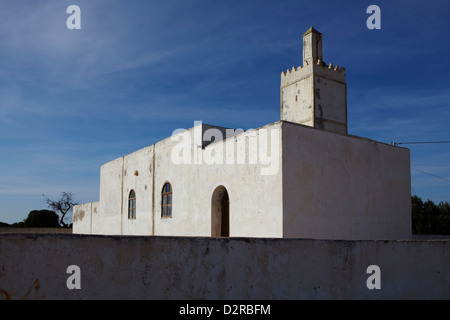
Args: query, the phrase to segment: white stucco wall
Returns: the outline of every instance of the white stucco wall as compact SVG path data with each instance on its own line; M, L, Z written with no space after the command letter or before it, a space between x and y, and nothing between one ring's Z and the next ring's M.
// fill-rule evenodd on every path
M101 166L100 173L100 211L99 213L92 222L92 234L104 234L117 235L121 234L122 196L123 161L125 160L121 157L105 164Z
M323 69L328 70L328 72L318 73L314 76L314 95L315 117L319 128L323 125L323 129L344 134L347 133L347 117L345 73L344 71L336 71L321 67L318 66L318 69Z
M83 233L124 235L211 236L211 201L214 190L221 185L226 188L230 199L230 236L269 237L282 237L281 148L281 122L238 134L231 132L229 138L225 139L226 128L204 125L200 125L176 134L153 145L107 163L101 167L100 202L98 213L92 215L91 228L74 218L74 233ZM172 218L161 218L162 186L169 181L173 188ZM136 219L128 219L128 197L132 188L136 193ZM205 132L219 135L211 142L201 140ZM75 211L84 209L80 205ZM208 128L218 130L207 132ZM203 148L200 146L210 144Z
M124 157L123 189L122 216L121 222L122 226L121 234L146 235L151 235L153 231L152 203L153 187L153 153L154 145L153 145L137 151ZM136 219L128 219L128 200L131 190L134 190L136 195Z
M197 136L192 128L181 134L185 138L178 140L166 139L156 144L155 193L155 235L207 236L211 236L211 198L215 189L221 185L227 189L230 200L230 236L273 237L280 237L282 228L281 209L281 162L278 157L275 162L280 163L274 175L261 175L261 167L269 167L257 161L250 165L249 149L253 152L253 140L265 142L264 138L260 138L260 133L272 129L280 133L279 124L274 124L249 132L245 132L225 140L213 143L203 149L197 147L199 142L188 141L189 137ZM161 218L161 190L163 185L167 180L172 184L173 192L173 199L172 218ZM182 142L187 144L184 150L196 150L191 153L192 164L179 164L171 159L174 148L180 148ZM281 135L274 134L274 147L280 157L281 153ZM240 155L246 155L241 164L237 160ZM234 157L226 157L232 154L227 149L234 148ZM196 144L192 148L188 147L189 143Z
M410 158L408 149L396 147L355 136L341 135L296 124L283 122L283 208L284 216L283 237L295 237L333 239L407 239L411 237L410 180Z
M73 233L80 234L92 234L92 229L93 223L99 223L98 217L100 213L100 202L93 202L74 206L73 211Z
M281 119L287 121L299 123L310 126L314 126L314 92L312 66L306 66L290 73L281 76L282 80L281 89Z
M92 204L90 203L87 203L83 204L74 206L73 211L73 233L78 234L91 234L92 211L91 208Z

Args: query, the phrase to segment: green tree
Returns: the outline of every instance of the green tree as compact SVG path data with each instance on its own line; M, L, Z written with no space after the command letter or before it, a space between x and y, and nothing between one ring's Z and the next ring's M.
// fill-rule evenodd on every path
M419 197L415 195L416 196L412 196L411 202L412 220L412 233L415 234L424 234L422 219L423 201Z
M439 212L438 222L439 228L440 229L436 231L440 234L450 234L450 204L447 202L441 202L436 206L438 206Z
M413 234L442 234L446 235L450 234L450 204L447 202L441 202L436 205L433 201L429 200L423 202L421 198L417 196L412 196L411 200L412 220L412 230Z
M59 217L55 211L47 210L34 210L29 213L27 218L23 222L23 226L29 228L57 228L61 227L59 223Z

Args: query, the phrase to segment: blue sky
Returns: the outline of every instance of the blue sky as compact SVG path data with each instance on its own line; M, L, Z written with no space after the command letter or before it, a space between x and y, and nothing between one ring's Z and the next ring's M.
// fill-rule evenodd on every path
M23 220L31 210L47 208L42 193L55 199L64 191L72 192L79 203L99 201L99 168L103 164L170 136L174 129L192 127L195 120L223 126L248 129L279 121L280 72L302 63L301 35L312 25L323 34L323 60L346 68L348 104L348 133L383 142L434 141L450 140L450 3L446 1L344 1L186 0L182 1L104 0L22 0L12 1L0 0L0 221L11 223ZM450 200L450 167L450 144L406 145L411 151L412 193L435 202ZM367 7L376 3L381 9L381 30L370 30L366 27ZM81 30L68 30L66 8L73 4L81 7Z

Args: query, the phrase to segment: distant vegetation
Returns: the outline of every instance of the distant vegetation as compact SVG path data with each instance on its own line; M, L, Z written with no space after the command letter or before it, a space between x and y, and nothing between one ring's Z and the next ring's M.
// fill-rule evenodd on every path
M0 227L28 228L58 228L62 227L59 221L60 219L56 212L51 210L33 210L28 214L27 218L22 221L11 224L0 222Z
M413 234L425 234L446 235L450 235L450 205L447 201L436 204L430 200L423 202L421 198L417 196L412 196L412 230Z
M421 234L450 235L450 203L446 202L441 202L437 204L430 200L424 202L419 196L411 196L412 222L412 234ZM61 224L61 219L55 211L49 210L32 210L29 214L27 218L21 222L9 224L0 221L0 227L13 227L36 228L48 228L71 227L72 225Z
M63 192L58 200L52 200L44 195L43 196L50 210L34 210L29 213L27 218L22 221L11 224L0 222L0 227L29 228L63 228L72 227L72 224L65 224L64 219L68 213L72 211L73 207L78 204L73 199L73 194L70 192Z

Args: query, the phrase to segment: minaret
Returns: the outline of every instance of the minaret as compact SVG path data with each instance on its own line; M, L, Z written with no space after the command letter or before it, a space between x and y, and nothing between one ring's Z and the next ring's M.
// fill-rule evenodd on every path
M303 35L303 66L282 72L281 77L281 87L280 91L281 97L281 120L298 123L320 129L346 134L347 132L347 109L345 69L331 64L327 65L323 62L322 47L322 34L312 27Z
M323 61L322 48L322 34L312 27L303 35L303 65L310 65L319 60Z

